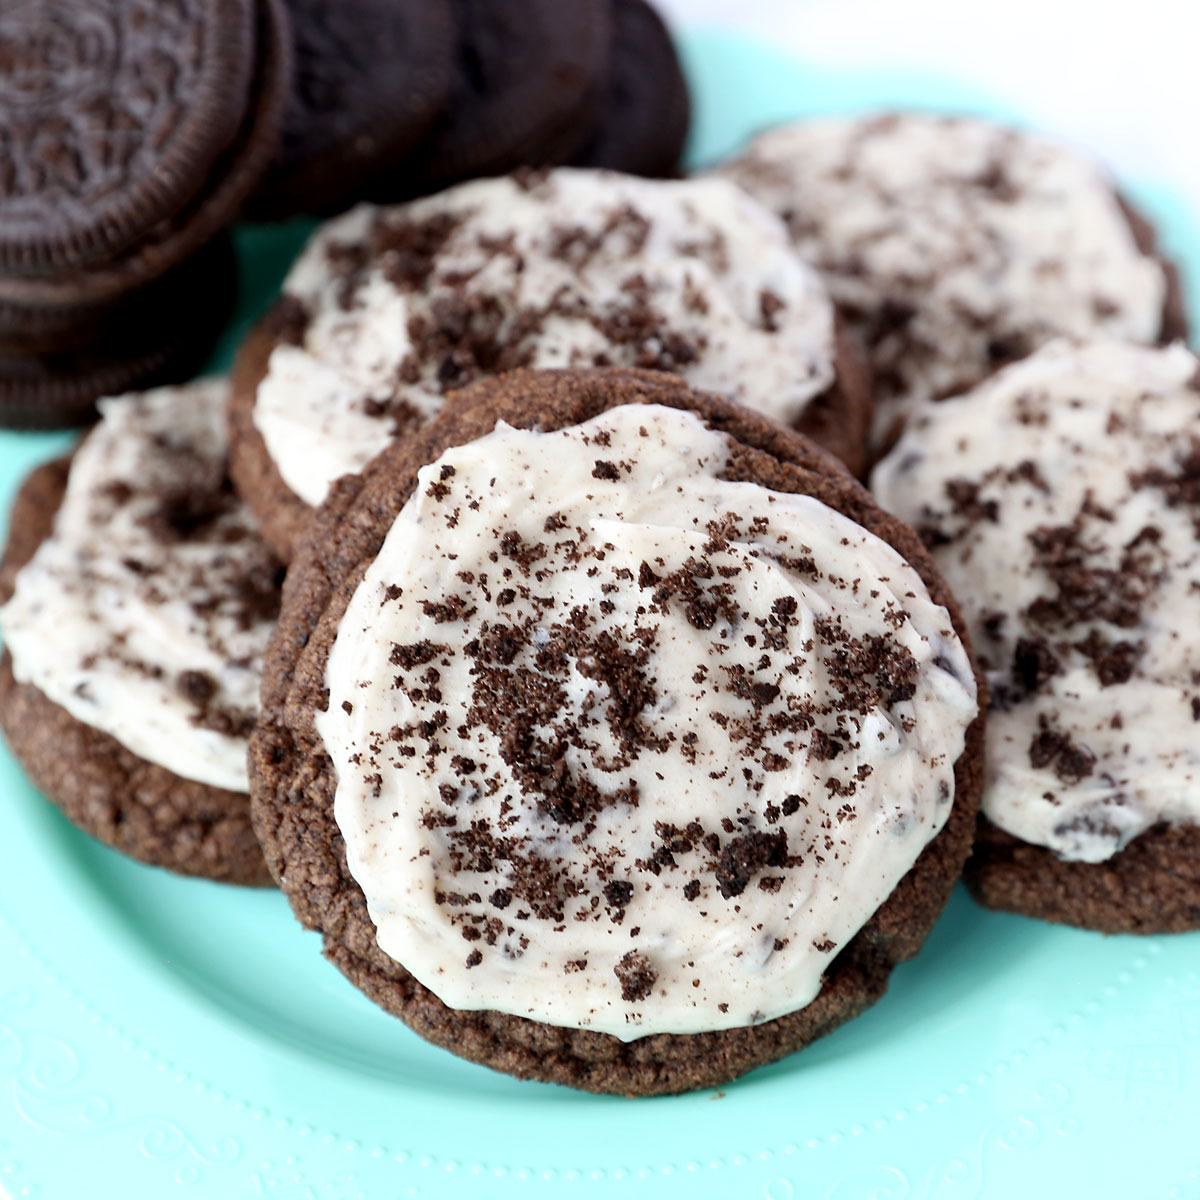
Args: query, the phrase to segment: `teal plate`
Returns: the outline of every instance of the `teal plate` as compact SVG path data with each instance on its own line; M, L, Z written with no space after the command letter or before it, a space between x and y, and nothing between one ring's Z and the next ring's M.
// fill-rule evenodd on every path
M981 911L960 891L917 960L897 970L890 992L874 1009L803 1053L714 1092L630 1102L515 1081L431 1048L368 1002L320 957L317 937L298 928L281 896L185 880L130 862L80 835L36 795L6 754L0 760L0 846L0 1199L137 1200L175 1195L226 1200L399 1200L404 1197L655 1197L659 1200L942 1200L1077 1195L1100 1198L1200 1197L1200 933L1172 938L1107 938ZM892 103L1022 115L951 80L825 71L729 36L699 35L685 47L699 105L692 157L701 163L733 147L752 129L787 116ZM305 229L293 226L239 233L247 279L239 329L269 297ZM1149 182L1133 191L1164 228L1169 246L1200 280L1200 233L1182 200ZM0 435L0 504L29 466L69 443L66 437Z

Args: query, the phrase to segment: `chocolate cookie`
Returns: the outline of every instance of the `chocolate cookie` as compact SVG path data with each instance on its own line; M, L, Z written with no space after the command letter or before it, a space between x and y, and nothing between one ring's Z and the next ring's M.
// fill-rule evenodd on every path
M290 272L279 306L246 344L235 372L231 435L233 477L277 552L289 559L308 517L338 475L359 470L397 434L418 428L438 411L445 393L481 376L517 367L626 365L670 370L808 432L859 470L870 416L869 390L818 276L791 253L782 223L724 181L646 181L606 172L559 169L467 184L409 205L388 209L360 208L320 230Z
M80 828L127 855L186 874L251 885L271 882L250 824L245 766L246 740L254 720L261 655L278 605L280 570L256 535L250 514L235 498L226 478L222 416L226 384L209 381L103 402L103 418L73 455L35 470L18 494L0 576L5 653L0 666L0 721L13 752L38 787Z
M1200 712L1200 637L1191 618L1200 553L1196 535L1200 498L1200 362L1181 345L1157 350L1118 342L1053 343L959 399L927 407L876 470L872 483L880 502L917 526L961 603L989 680L988 764L979 840L967 870L968 883L985 905L1108 932L1167 932L1200 927L1200 764L1195 731Z
M862 1010L881 995L893 965L915 953L941 910L970 846L982 763L976 684L954 604L913 531L882 512L836 460L796 433L662 373L616 369L514 373L472 384L424 430L396 441L360 475L338 481L287 579L282 613L264 665L263 712L251 748L252 814L269 864L302 922L324 934L326 955L362 990L429 1040L501 1071L602 1092L655 1095L717 1084L799 1048Z
M119 253L88 264L86 271L69 265L44 274L0 274L0 307L57 308L111 302L158 278L196 253L232 221L266 168L278 144L279 129L291 79L290 42L283 0L257 0L252 13L254 30L249 35L254 70L248 102L243 91L232 141L226 141L219 156L197 178L186 202L172 208L165 218L142 225L136 238Z
M291 94L284 115L280 150L245 211L253 219L278 219L300 213L332 213L362 199L371 179L395 165L422 140L443 108L450 91L455 33L450 0L427 0L398 4L391 0L288 0L295 66Z
M237 287L236 255L229 237L222 233L207 247L162 278L114 301L42 309L0 304L0 424L13 428L62 428L86 423L95 417L95 401L101 396L118 394L136 386L149 386L188 378L204 365L233 308Z
M0 135L0 269L11 274L51 275L119 255L191 201L236 133L246 104L254 57L254 0L183 0L167 5L140 0L108 5L62 0L54 4L7 4L0 13L0 41L6 63L0 81L0 105L6 116Z
M997 368L1025 356L1055 336L1113 336L1149 344L1181 335L1183 316L1177 277L1154 257L1152 229L1115 195L1111 181L1088 159L1042 137L977 119L889 113L882 116L817 120L781 127L761 135L718 172L746 188L786 220L798 251L819 269L857 336L875 378L877 407L873 443L877 455L887 447L920 404L965 392Z
M610 86L598 124L585 146L571 158L575 165L613 169L639 175L669 177L677 174L687 138L691 109L689 90L670 32L656 10L644 0L614 0L614 38Z
M454 75L447 104L421 149L375 187L374 199L389 201L411 197L466 178L503 173L521 165L563 162L585 140L606 95L612 39L612 0L578 0L568 5L556 0L453 0L457 38Z

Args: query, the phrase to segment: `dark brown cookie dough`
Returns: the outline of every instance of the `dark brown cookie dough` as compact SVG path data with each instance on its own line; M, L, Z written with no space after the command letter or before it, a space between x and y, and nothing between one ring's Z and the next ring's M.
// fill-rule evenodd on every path
M619 404L658 404L692 411L733 440L728 477L815 496L885 539L914 566L966 642L957 608L912 529L882 512L839 462L808 440L719 397L694 391L670 375L626 369L542 372L523 371L478 382L457 395L430 426L393 444L359 476L347 476L335 484L286 580L282 614L265 659L262 716L251 746L252 813L268 862L302 923L323 933L326 955L364 992L427 1039L465 1057L521 1077L558 1082L592 1091L639 1095L673 1093L718 1084L800 1048L863 1010L882 994L893 966L916 953L944 905L970 847L981 784L983 720L973 722L955 770L956 794L950 818L888 899L834 960L818 998L799 1011L754 1027L687 1035L653 1035L628 1043L606 1034L561 1028L500 1013L451 1010L379 949L362 893L348 871L343 840L333 818L334 771L314 726L314 715L326 702L325 667L341 615L416 482L417 470L450 448L491 432L499 419L519 428L550 430L581 422Z
M185 779L134 754L111 736L78 720L34 686L16 682L7 651L0 660L0 723L11 750L38 789L74 824L102 842L138 860L180 873L233 883L268 886L272 883L251 825L247 795ZM65 493L70 461L66 457L37 468L21 487L12 510L8 542L0 566L0 602L11 598L16 575L52 530L54 517Z
M302 308L293 298L283 296L244 341L233 371L229 413L230 472L237 490L254 513L271 550L286 563L294 557L315 510L296 495L282 477L253 419L256 391L267 373L271 353L276 345L296 339L296 328L307 320ZM861 473L866 467L865 446L873 409L868 375L857 356L845 324L838 318L835 325L835 378L831 386L808 402L796 427L849 466L854 473Z
M238 493L255 514L266 542L282 561L289 563L299 549L302 539L315 510L297 496L283 479L253 419L253 412L258 384L265 377L271 352L280 340L286 340L289 318L293 307L286 297L278 301L242 344L233 369L228 415L228 434L230 450L230 474Z
M1047 848L1030 844L1002 830L981 814L975 849L963 873L972 894L987 907L1107 933L1169 933L1200 929L1200 827L1159 825L1140 835L1110 859L1099 863L1065 861Z

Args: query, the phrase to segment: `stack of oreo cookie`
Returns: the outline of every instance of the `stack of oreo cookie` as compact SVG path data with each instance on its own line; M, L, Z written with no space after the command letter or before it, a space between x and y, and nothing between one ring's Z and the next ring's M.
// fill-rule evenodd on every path
M667 27L645 0L403 0L289 0L297 74L275 163L246 209L251 216L270 219L302 213L333 213L363 198L385 201L407 199L471 177L501 174L522 165L580 164L646 175L676 174L689 125L690 105L686 81Z
M46 429L88 421L97 396L186 378L204 362L234 303L236 262L223 229L237 218L265 219L338 211L366 198L401 198L524 164L581 163L661 176L676 172L688 126L689 95L669 33L645 0L486 0L185 0L169 5L132 0L97 7L82 0L0 8L0 293L0 424Z
M169 5L128 0L98 7L87 2L5 7L0 13L0 41L5 49L0 89L5 116L0 141L0 421L19 428L75 425L91 415L96 396L188 375L202 364L233 306L236 275L232 248L222 232L257 183L273 152L291 79L290 46L282 0L183 0Z

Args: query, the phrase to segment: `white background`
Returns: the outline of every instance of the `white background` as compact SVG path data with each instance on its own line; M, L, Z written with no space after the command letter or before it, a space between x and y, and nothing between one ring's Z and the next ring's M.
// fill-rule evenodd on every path
M1200 208L1200 0L765 0L654 0L681 28L714 25L737 28L795 52L799 60L831 68L840 66L927 69L945 77L969 81L982 91L1010 101L1041 128L1089 147L1121 174L1181 191Z

